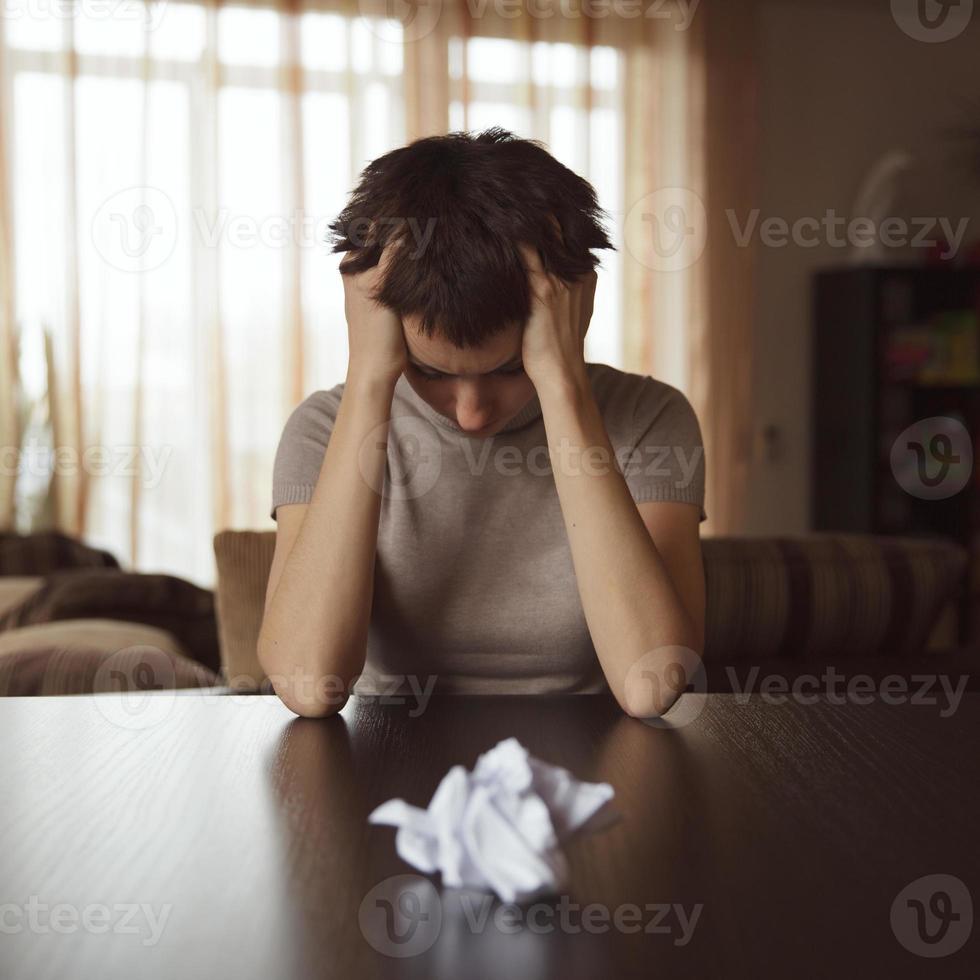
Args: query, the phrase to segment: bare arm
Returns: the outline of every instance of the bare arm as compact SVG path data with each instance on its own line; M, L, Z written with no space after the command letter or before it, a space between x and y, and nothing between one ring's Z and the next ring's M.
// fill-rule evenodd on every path
M384 477L386 440L378 438L378 428L389 420L393 385L363 385L347 383L310 504L279 507L276 549L268 584L264 618L258 642L259 661L280 697L295 713L315 717L339 710L364 665L371 605L381 495L376 491Z
M625 712L641 718L664 713L683 689L682 674L689 681L700 666L704 637L704 588L697 507L687 503L656 503L637 506L619 467L589 382L584 359L584 340L592 312L597 275L594 271L569 285L546 273L534 248L521 245L535 301L523 337L523 364L540 398L554 475L586 622L608 685Z
M666 712L685 685L676 686L674 663L681 666L689 682L702 654L704 630L704 589L697 507L687 503L652 503L638 508L619 469L599 409L585 381L582 387L569 390L543 388L542 406L548 442L555 464L553 468L584 613L608 685L625 711L640 718ZM561 444L591 448L580 464L561 463Z
M350 370L310 504L283 506L277 509L277 537L257 649L259 661L282 701L300 716L319 717L339 711L364 666L373 593L374 568L392 396L404 359L404 340L399 317L373 303L371 296L381 265L355 277L345 276L346 311L350 338Z

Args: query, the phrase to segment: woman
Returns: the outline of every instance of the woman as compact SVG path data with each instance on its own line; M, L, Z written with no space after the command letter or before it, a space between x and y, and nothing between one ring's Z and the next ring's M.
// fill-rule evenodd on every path
M555 160L541 145L495 128L477 136L459 133L419 140L369 163L344 212L333 222L334 250L349 253L341 263L350 354L346 382L308 397L289 415L274 462L272 513L278 531L258 648L259 660L283 702L300 716L335 713L354 693L561 693L611 690L625 711L641 718L664 712L699 665L704 633L704 587L698 527L704 518L704 464L698 422L687 399L669 384L584 360L584 345L597 279L592 249L610 248L593 187Z

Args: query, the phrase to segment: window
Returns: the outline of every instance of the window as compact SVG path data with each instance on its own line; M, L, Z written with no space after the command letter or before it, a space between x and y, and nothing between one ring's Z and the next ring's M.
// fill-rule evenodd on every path
M295 14L253 4L212 8L190 2L79 4L70 19L28 0L7 0L2 39L4 70L13 111L9 133L16 320L19 331L52 336L56 441L104 448L117 467L83 467L78 476L86 537L145 568L167 569L208 584L212 579L211 533L216 526L255 526L267 522L273 456L287 413L305 394L342 382L348 360L342 286L324 236L365 163L406 140L402 50L398 22L356 18L310 6ZM482 129L496 124L544 141L558 159L591 181L612 219L622 212L621 53L612 48L479 37L446 37L450 70L449 128ZM588 358L622 366L620 254L604 251L594 319L587 338ZM607 228L620 252L619 221Z

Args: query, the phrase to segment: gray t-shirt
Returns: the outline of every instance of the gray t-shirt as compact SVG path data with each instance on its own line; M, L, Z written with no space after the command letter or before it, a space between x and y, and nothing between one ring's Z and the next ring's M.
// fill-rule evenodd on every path
M402 375L395 387L379 528L374 593L365 670L354 691L358 693L436 689L456 693L565 693L601 691L606 687L583 612L548 451L540 403L536 396L501 432L486 440L465 435L455 421L427 405ZM588 364L586 369L619 465L635 501L679 501L694 504L705 521L703 448L699 424L690 403L678 389L647 376L624 372L604 364ZM271 517L279 505L310 502L344 389L344 384L311 393L289 416L275 457ZM568 450L558 464L594 471L603 461Z

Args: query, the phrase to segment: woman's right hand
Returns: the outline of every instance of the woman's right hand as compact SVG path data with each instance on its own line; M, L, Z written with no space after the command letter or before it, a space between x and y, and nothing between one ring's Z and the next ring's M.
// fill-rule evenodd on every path
M344 274L345 257L340 266L345 295L345 314L348 326L349 348L349 361L348 374L365 380L395 383L407 365L407 354L402 323L398 314L376 302L372 298L380 287L397 243L393 242L384 247L378 265L357 274Z

